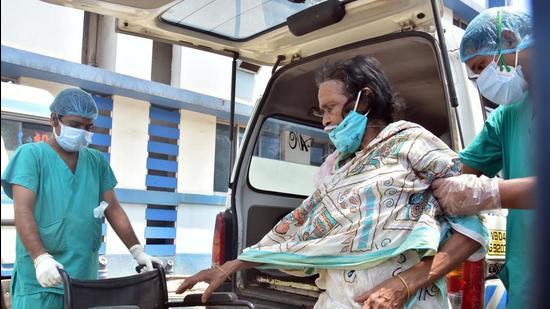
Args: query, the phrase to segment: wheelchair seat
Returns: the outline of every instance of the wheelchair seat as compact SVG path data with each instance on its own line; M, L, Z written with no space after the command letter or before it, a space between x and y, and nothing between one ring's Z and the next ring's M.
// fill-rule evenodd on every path
M183 301L169 302L168 297L165 273L162 265L153 262L154 270L124 277L92 280L79 280L71 278L65 271L60 269L64 287L64 309L114 308L119 309L157 309L175 307L202 306L242 306L250 308L254 308L253 304L247 301L239 300L234 293L217 292L212 294L208 302L204 303L200 301L201 294L191 294L184 297Z

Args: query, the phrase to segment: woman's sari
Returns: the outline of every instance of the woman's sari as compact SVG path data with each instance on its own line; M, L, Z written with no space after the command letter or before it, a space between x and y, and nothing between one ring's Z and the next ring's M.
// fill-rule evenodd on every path
M433 179L458 175L461 167L458 157L448 146L428 131L416 124L400 120L389 125L364 149L356 153L355 157L340 166L336 164L332 174L324 178L313 193L297 208L286 216L257 244L246 249L238 258L242 260L264 263L263 267L283 269L293 273L302 272L306 275L317 273L324 270L360 270L371 269L384 262L412 251L416 252L419 258L436 254L439 245L451 234L451 228L479 242L483 247L469 259L480 259L484 257L488 240L488 232L477 216L459 217L442 216L441 209L432 195L429 187ZM340 155L339 162L343 162L344 157ZM440 288L444 288L441 281Z

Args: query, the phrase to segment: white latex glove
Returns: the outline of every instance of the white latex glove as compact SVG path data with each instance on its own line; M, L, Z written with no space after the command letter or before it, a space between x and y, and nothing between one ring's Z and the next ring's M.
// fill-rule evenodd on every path
M133 246L129 249L129 250L133 257L139 265L145 265L146 267L146 271L154 270L153 269L153 267L152 262L156 262L162 265L162 261L160 259L153 257L148 254L144 252L144 249L142 245L138 244L137 244Z
M62 279L58 269L63 269L63 266L58 262L48 253L44 253L37 257L34 261L34 265L36 272L36 276L37 280L41 286L45 288L49 287L53 287L58 285L62 283Z
M501 200L498 183L498 178L489 178L483 175L479 177L472 174L465 174L458 176L438 179L433 181L431 188L434 196L438 201L445 212L451 215L472 215L484 210L501 208Z

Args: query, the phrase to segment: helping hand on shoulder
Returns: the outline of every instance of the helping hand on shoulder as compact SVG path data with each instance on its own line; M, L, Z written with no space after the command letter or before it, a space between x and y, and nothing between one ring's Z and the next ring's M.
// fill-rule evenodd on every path
M501 208L501 198L499 188L499 178L489 178L483 175L479 176L471 174L464 174L459 176L439 179L434 180L431 187L433 194L445 212L451 215L472 215L484 210Z

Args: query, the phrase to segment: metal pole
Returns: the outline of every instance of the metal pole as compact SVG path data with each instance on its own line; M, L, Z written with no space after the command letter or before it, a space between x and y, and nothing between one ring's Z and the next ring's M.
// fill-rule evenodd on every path
M550 308L550 299L548 295L548 278L550 278L550 265L547 260L550 253L550 244L548 237L550 230L550 191L550 166L547 161L550 156L550 146L548 134L550 130L550 86L550 58L550 37L547 32L550 27L550 1L536 0L532 2L535 38L534 59L531 64L534 69L534 77L533 86L537 126L536 134L537 138L536 146L537 160L537 173L538 181L536 219L537 238L534 255L536 264L532 276L534 281L536 308Z
M239 54L235 52L233 56L232 66L231 89L231 94L230 117L230 127L229 138L231 145L230 161L229 185L231 182L231 176L235 160L236 152L236 140L234 136L235 130L235 108L236 78L237 62Z
M433 12L435 25L438 37L439 44L441 49L443 65L445 69L446 80L448 85L447 86L449 93L449 99L452 107L458 107L458 102L454 83L449 59L447 51L446 41L445 40L444 31L439 14L440 9L438 0L432 0L432 10Z

